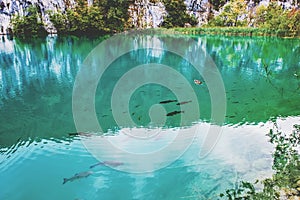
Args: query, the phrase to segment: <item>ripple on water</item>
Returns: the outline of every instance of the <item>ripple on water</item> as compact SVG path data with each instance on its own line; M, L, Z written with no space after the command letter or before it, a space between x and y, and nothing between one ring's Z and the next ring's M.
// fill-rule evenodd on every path
M20 141L14 145L8 148L1 149L0 160L1 167L0 169L0 173L8 169L8 168L12 168L20 166L25 162L29 160L35 160L41 157L50 157L55 155L59 155L64 156L64 155L73 156L87 156L89 155L86 150L82 145L82 144L79 140L75 140L72 142L62 140L54 139L50 139L48 140L44 139L38 140L40 139L34 140L30 138L26 141Z
M271 155L273 147L265 135L272 126L271 122L261 124L246 124L238 126L223 126L222 134L217 144L209 156L200 159L198 155L205 137L204 132L209 128L209 123L201 123L195 124L199 131L191 146L177 160L166 167L156 171L143 174L129 174L100 165L92 169L88 167L98 162L87 151L79 140L70 141L53 139L32 140L18 143L10 148L2 149L0 156L1 160L0 177L9 182L16 181L9 187L0 183L1 187L10 195L15 195L13 199L19 199L33 194L32 199L41 199L41 195L51 189L57 193L51 194L45 199L57 198L72 199L79 197L84 199L88 197L92 199L120 197L120 192L124 193L124 199L134 198L141 199L151 194L151 199L160 198L168 199L202 197L203 199L215 197L218 193L230 188L238 181L242 179L252 181L263 178L272 174L272 160ZM124 149L135 152L140 144L125 135L110 135L110 141L122 144ZM68 178L79 172L89 170L95 171L90 177L62 185L63 178ZM300 117L277 119L278 126L288 133L293 124L300 122ZM177 130L170 129L160 132L164 134L150 139L154 142L150 147L151 153L154 143L167 144L169 134ZM13 193L23 187L29 178L32 183L21 190L21 194ZM119 169L128 167L125 159L123 164ZM185 135L184 139L188 139L189 135ZM142 142L146 144L144 136ZM172 151L179 150L173 147ZM190 127L183 130L189 131ZM35 188L41 188L37 192Z

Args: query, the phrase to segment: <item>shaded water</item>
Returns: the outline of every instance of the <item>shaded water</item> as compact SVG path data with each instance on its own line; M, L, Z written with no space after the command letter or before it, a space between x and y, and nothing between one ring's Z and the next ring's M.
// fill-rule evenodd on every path
M25 43L3 37L0 46L0 152L0 189L0 199L180 199L184 198L197 199L215 198L218 193L233 185L240 178L253 180L271 172L271 147L264 136L272 125L269 120L274 117L282 117L281 123L283 128L299 122L300 108L300 41L296 39L220 37L214 36L193 36L198 48L204 49L212 57L222 76L226 90L227 110L222 136L212 153L204 159L199 159L198 155L203 141L203 133L210 125L211 105L209 91L205 84L199 86L194 84L193 79L203 79L190 64L181 58L166 51L154 51L150 49L133 51L117 59L103 74L96 92L95 108L98 119L104 133L112 133L117 143L123 144L126 148L131 146L129 139L121 136L122 128L130 125L124 124L118 127L111 110L111 95L117 81L130 69L141 64L153 62L167 65L180 72L190 84L196 95L201 115L194 121L185 122L187 133L196 127L201 130L188 150L177 160L170 165L157 171L140 174L131 174L100 165L92 169L94 173L89 177L62 185L63 178L72 176L76 173L88 170L90 166L98 162L85 148L78 137L70 137L68 133L76 132L72 110L72 93L74 81L82 63L88 54L102 39L88 39L49 37L44 41ZM149 112L152 106L164 100L176 99L175 94L168 88L155 84L149 84L140 87L132 94L129 105L129 113L136 126L143 130L148 128L151 123ZM169 117L164 117L164 134L154 140L159 144L173 135L174 128L180 127L180 116L189 113L184 113ZM150 45L155 41L155 46L166 49L166 40L172 40L172 37L151 36L145 39ZM191 104L179 106L174 103L162 105L166 113L176 110L188 110ZM127 168L126 161L118 169ZM181 47L189 53L189 47ZM120 130L119 134L114 131Z

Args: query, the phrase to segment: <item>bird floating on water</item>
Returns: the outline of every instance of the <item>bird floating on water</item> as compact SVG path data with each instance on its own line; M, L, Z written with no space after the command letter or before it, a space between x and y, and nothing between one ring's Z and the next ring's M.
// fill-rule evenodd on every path
M201 85L203 82L199 80L195 79L194 78L194 83L198 85Z

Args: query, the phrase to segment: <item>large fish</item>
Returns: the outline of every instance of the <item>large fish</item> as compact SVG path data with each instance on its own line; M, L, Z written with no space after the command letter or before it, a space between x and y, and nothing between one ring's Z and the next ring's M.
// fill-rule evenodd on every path
M184 111L172 111L174 112L167 113L166 117L167 116L171 116L176 115L182 113L184 113Z
M68 133L69 136L85 136L88 137L93 135L91 133L79 132L74 132L72 133Z
M85 178L92 174L94 172L90 171L84 171L86 172L77 173L73 176L69 178L64 178L63 180L63 184L68 183L66 182L71 182L75 180L82 179L80 178Z
M185 101L177 103L176 105L181 105L186 104L192 102L192 100L188 100L190 101Z
M103 162L99 162L95 164L90 166L91 169L97 166L102 165L108 165L109 166L116 167L124 164L124 163L116 161L105 161Z
M165 104L175 102L177 102L177 100L167 100L159 102L161 104Z

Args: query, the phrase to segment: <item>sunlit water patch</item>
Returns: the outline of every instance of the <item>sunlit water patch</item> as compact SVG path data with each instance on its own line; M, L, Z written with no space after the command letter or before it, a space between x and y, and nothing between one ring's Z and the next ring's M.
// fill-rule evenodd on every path
M222 127L222 136L209 156L203 158L199 158L205 131L210 127L208 123L200 123L186 130L186 132L196 127L199 131L190 147L181 157L166 167L156 171L140 174L131 174L122 171L137 161L127 160L120 155L109 156L105 164L97 165L98 161L87 151L80 140L66 141L59 141L45 140L20 143L8 149L2 148L0 176L2 181L0 185L2 189L1 199L18 199L22 198L41 199L97 199L101 198L108 199L120 198L125 199L177 199L186 198L197 199L216 198L219 193L232 186L242 179L253 181L270 176L272 172L271 166L272 162L271 152L273 148L265 134L273 126L272 122L255 125L227 126ZM134 139L123 134L121 129L121 133L114 136L104 136L123 146L126 150L135 152L145 145L143 141L138 142ZM162 143L172 140L172 133L176 134L176 130L168 129L147 142L158 146ZM279 127L290 133L292 124L299 122L300 117L291 117L277 120ZM63 178L69 178L78 172L92 171L91 176L63 184ZM148 164L158 164L167 158L161 157ZM179 148L170 150L174 154L181 149L179 144ZM140 132L148 131L142 127Z

